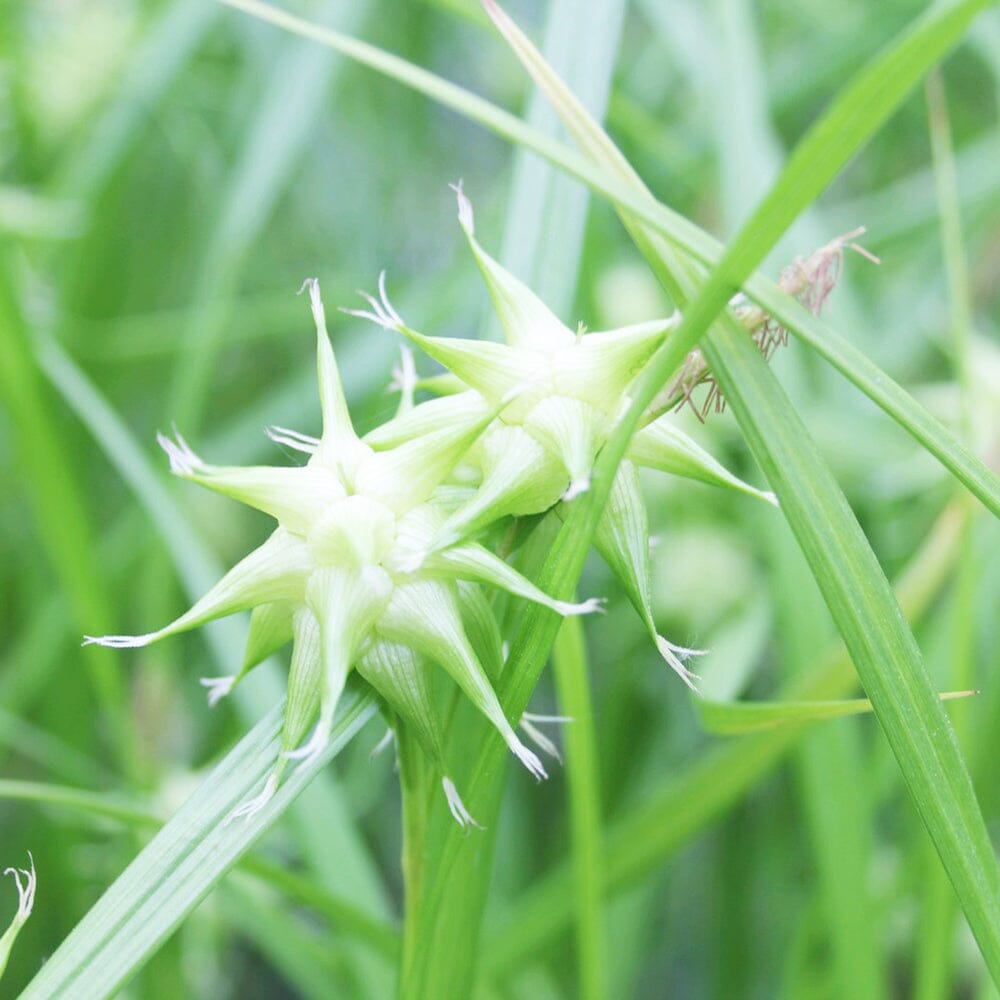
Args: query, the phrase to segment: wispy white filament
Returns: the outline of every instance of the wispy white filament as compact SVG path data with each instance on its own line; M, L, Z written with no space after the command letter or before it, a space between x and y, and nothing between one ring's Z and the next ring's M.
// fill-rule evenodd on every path
M454 783L447 775L441 780L450 812L461 828L467 831L470 827L483 828L472 816L465 807Z

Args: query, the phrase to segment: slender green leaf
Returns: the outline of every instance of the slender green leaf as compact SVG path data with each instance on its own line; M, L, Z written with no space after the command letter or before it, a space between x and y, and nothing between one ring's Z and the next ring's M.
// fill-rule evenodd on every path
M583 627L579 620L564 621L552 653L558 704L574 720L565 732L567 795L571 826L570 848L575 873L577 990L582 999L597 1000L606 995L605 916L600 888L601 848L601 814L595 733ZM577 287L590 194L587 189L522 147L518 149L504 230L502 262L530 286L556 314L568 320ZM625 7L624 0L600 0L589 5L587 17L580 18L578 0L556 0L550 5L546 30L545 51L595 118L602 119L607 104ZM534 89L526 118L529 124L554 137L560 129L558 119L540 90Z
M0 780L0 800L12 800L34 802L42 805L60 807L80 812L87 815L134 825L160 825L161 820L152 809L137 802L119 797L66 786L17 780Z
M870 699L845 699L821 701L787 702L720 702L695 698L694 703L701 723L707 731L719 735L740 735L787 725L792 725L870 713L873 709ZM971 696L977 692L965 691L940 694L941 701Z
M238 863L241 870L255 876L283 893L289 900L311 908L326 917L340 930L354 935L388 959L395 959L399 951L399 935L391 925L370 916L352 902L333 895L313 879L292 871L287 867L251 853L242 857ZM105 793L96 793L72 787L15 780L0 780L0 800L23 801L61 808L86 816L142 827L148 826L161 827L165 823L158 813L140 801Z
M282 706L276 707L213 769L200 786L110 888L49 959L23 993L21 999L74 997L80 1000L102 1000L118 991L233 865L277 821L314 776L331 761L377 710L370 695L352 688L345 692L330 744L320 758L293 771L264 808L250 819L227 822L232 810L258 793L274 765L279 749Z
M334 990L341 991L356 984L344 981L342 939L328 940L315 926L295 915L275 910L272 900L253 890L260 887L241 884L235 879L220 892L220 907L227 926L237 935L246 939L291 988L294 996L303 1000L328 1000Z
M927 78L925 88L941 229L941 242L950 300L950 331L954 354L955 381L959 394L959 423L966 440L971 437L971 403L970 339L972 323L971 297L946 96L940 69L936 69ZM929 866L920 886L920 911L913 994L917 1000L931 1000L947 992L955 961L955 930L957 909L944 872L937 866ZM976 670L974 601L979 575L972 556L971 525L967 525L961 541L962 555L956 583L952 626L947 646L948 680L973 684ZM976 746L967 713L954 719L957 737L967 750ZM933 848L921 838L918 850L929 855Z
M216 11L201 0L181 0L166 9L134 50L112 101L57 169L57 187L66 193L77 196L86 196L101 188L113 173L139 131L138 126L174 81L216 18Z
M601 876L603 854L598 776L598 751L595 737L592 701L589 686L583 625L578 617L563 622L552 651L553 670L558 691L560 708L570 719L565 732L572 856L576 902L575 910L579 976L578 996L598 1000L606 995L605 920Z
M209 393L213 369L229 317L224 304L233 299L244 262L274 210L278 199L290 184L294 168L305 153L332 79L343 63L324 52L294 39L286 39L274 55L264 93L225 188L226 196L210 228L198 272L199 280L192 296L198 313L184 334L185 347L175 369L169 408L170 415L189 435L196 429ZM358 27L367 13L367 3L355 3L344 9L348 26Z
M875 558L843 498L782 391L741 328L724 318L711 333L703 346L718 381L731 399L740 425L779 498L867 685L882 723L961 896L990 965L994 955L1000 972L1000 926L993 884L1000 879L967 774L942 711L921 668L919 653ZM572 593L616 469L643 411L727 303L732 293L759 262L802 207L818 194L833 173L811 159L834 155L837 167L872 133L933 60L944 51L936 42L963 27L980 5L951 7L943 22L925 19L859 77L862 83L874 85L889 70L892 86L881 88L879 100L868 101L856 83L813 128L749 227L741 232L685 312L681 326L651 360L633 388L633 401L598 459L591 491L573 506L538 581L542 588L560 596ZM429 952L438 941L474 942L478 908L461 914L457 905L445 906L446 879L464 878L470 861L452 833L426 893ZM554 637L553 623L537 613L526 615L513 641L501 697L512 716L523 710ZM426 961L408 985L410 994L456 992L468 980L468 968ZM473 812L494 816L496 793L483 788L498 762L499 748L496 740L486 742L473 766ZM605 165L623 171L620 152L599 146L589 151ZM830 146L839 121L850 142L832 152ZM673 259L652 261L658 274L672 271ZM673 273L674 282L690 287L690 273ZM545 63L530 45L534 67ZM505 34L524 37L505 21ZM935 731L947 734L942 742L932 738ZM488 7L496 20L499 11L491 2ZM740 372L729 366L736 358ZM859 593L868 599L857 606Z

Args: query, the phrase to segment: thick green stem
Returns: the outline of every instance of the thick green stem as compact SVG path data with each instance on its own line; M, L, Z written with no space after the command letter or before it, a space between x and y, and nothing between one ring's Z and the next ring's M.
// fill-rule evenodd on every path
M405 724L397 723L395 728L402 799L403 826L402 869L405 890L403 940L400 970L400 983L408 982L420 938L419 919L425 868L429 790L429 768L423 753Z
M601 814L592 703L587 671L586 645L583 624L579 618L567 618L562 625L551 655L561 711L571 718L565 729L566 763L574 877L578 987L581 1000L598 1000L606 995L605 964L605 935L603 899Z

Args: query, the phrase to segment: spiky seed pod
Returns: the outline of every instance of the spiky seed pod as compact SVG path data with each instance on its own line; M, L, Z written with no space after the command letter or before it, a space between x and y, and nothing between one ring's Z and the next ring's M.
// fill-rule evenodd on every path
M366 296L371 309L353 313L399 332L451 371L469 390L421 403L372 433L367 440L374 448L392 447L482 411L488 404L506 404L469 452L467 462L479 487L443 521L426 550L424 565L431 567L469 557L462 542L499 518L542 513L560 501L569 502L588 489L595 458L629 401L628 388L644 363L676 326L678 316L599 333L574 332L562 323L534 293L489 255L475 237L473 208L458 185L458 218L492 299L505 337L505 343L426 336L406 324L388 299L384 273L379 277L379 297ZM616 481L595 543L622 583L664 659L690 685L693 677L681 659L696 652L666 641L653 624L649 586L648 528L633 467L626 461ZM734 489L774 503L774 495L754 488L729 472L707 452L670 423L667 415L635 434L628 455L632 463Z
M426 692L428 664L439 664L491 722L526 768L539 779L546 774L537 756L521 742L503 712L488 675L466 633L456 589L459 580L486 583L568 615L596 611L596 603L569 604L552 599L488 550L472 543L435 547L433 541L455 507L447 502L449 478L483 431L498 419L510 400L478 396L449 411L447 420L418 424L419 432L377 450L354 433L327 327L317 281L306 281L316 328L323 433L318 439L279 428L271 436L309 455L305 467L227 467L204 463L180 436L160 439L175 474L268 513L279 523L271 537L241 562L185 614L158 631L138 636L109 636L85 640L115 647L140 647L222 616L252 608L251 628L243 668L235 677L203 679L212 704L226 695L256 665L291 638L293 649L281 755L261 794L239 808L235 815L250 816L269 801L289 760L314 759L328 743L337 705L350 671L357 667L394 713L412 725L421 745L443 770L439 725ZM449 807L459 822L472 823L450 779L441 772ZM416 408L398 418L413 421Z

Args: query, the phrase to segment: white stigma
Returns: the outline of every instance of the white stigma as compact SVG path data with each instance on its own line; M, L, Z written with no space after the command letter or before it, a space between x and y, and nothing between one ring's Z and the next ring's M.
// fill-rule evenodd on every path
M663 658L691 690L698 693L695 681L702 680L699 676L686 668L682 661L682 657L704 655L708 650L700 650L683 647L671 643L662 636L657 634L656 639L657 649Z
M387 728L385 733L369 754L369 759L371 760L383 753L392 743L394 739L394 734L392 728Z
M274 796L278 786L278 777L273 772L267 779L263 789L260 794L236 807L227 817L223 824L224 827L237 818L250 819L262 810Z
M442 784L450 812L456 821L463 830L467 830L471 827L484 829L472 816L465 807L454 783L449 777L443 776Z
M456 193L458 206L458 217L460 224L467 234L471 236L474 234L474 213L471 203L464 193L463 188L462 180L459 180L457 184L448 185Z
M545 753L562 764L562 757L556 744L543 732L538 728L523 714L518 727Z
M290 429L278 426L270 426L265 429L268 437L277 444L286 446L296 451L311 455L317 451L320 443L319 439Z
M400 365L391 371L391 380L388 387L388 392L399 392L401 396L401 405L406 409L412 408L417 384L417 377L414 354L409 345L403 344L400 350L401 358Z
M579 603L575 603L562 601L556 601L553 608L560 614L564 616L583 615L594 613L605 613L606 598L591 598Z
M151 642L157 633L151 633L144 635L133 636L125 635L113 635L98 637L84 636L83 646L94 644L109 648L135 648L144 646Z
M507 739L508 746L518 758L525 768L539 781L548 778L547 772L536 754L524 745L512 732Z
M392 305L388 298L386 288L386 273L384 269L380 274L378 283L379 299L359 289L358 294L368 302L372 311L341 308L340 312L369 320L386 329L399 330L405 327L405 323Z
M322 302L319 282L318 278L306 278L299 290L298 295L308 289L310 300L310 304L315 323L318 328L325 328L325 310Z
M307 767L315 761L327 747L329 741L326 729L322 721L316 725L311 736L308 741L296 749L283 754L286 758L301 761L300 767Z
M204 463L197 454L193 451L180 433L174 428L175 441L157 431L157 441L168 457L171 473L180 476L192 476L204 469Z
M15 881L19 898L18 909L14 920L22 924L30 916L34 904L37 880L33 857L30 851L28 853L30 869L22 869L9 867L4 870L4 875L11 875Z
M579 479L573 479L562 496L562 501L569 502L581 494L588 491L590 487L590 477Z
M562 763L562 758L557 746L547 735L538 728L536 724L565 724L574 722L572 717L557 715L547 715L524 712L521 717L519 724L520 728L546 753Z
M235 685L237 679L235 675L231 676L200 678L198 683L207 689L207 698L209 706L214 708L218 702L231 693Z

